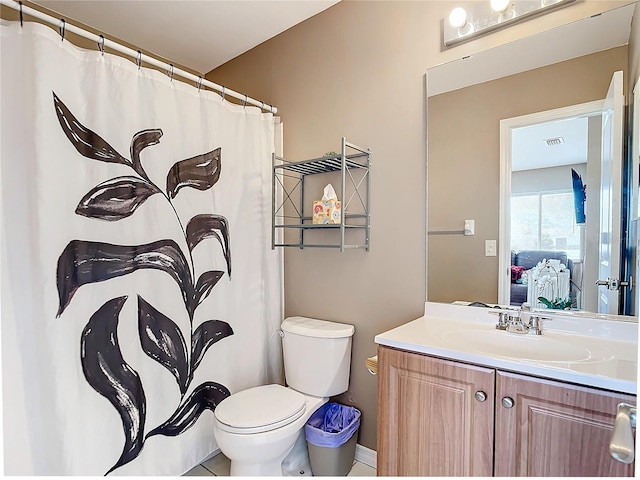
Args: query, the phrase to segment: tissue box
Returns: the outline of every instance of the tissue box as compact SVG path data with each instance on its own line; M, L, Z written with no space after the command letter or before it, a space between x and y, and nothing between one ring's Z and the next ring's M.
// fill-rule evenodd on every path
M341 224L341 202L337 200L329 200L325 201L319 200L321 201L313 201L313 209L312 224Z

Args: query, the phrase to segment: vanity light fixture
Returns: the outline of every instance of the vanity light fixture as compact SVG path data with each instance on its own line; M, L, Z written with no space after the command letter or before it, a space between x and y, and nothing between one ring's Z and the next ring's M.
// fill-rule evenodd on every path
M465 36L470 34L474 32L474 25L467 21L467 14L464 8L458 7L452 10L449 16L449 24L454 28L456 28L460 35Z
M492 9L494 12L503 13L508 9L512 1L508 0L490 0L490 5Z
M457 7L452 10L449 16L449 22L452 27L459 28L466 24L466 19L467 15L465 10L461 7Z
M514 24L527 19L544 14L574 2L577 0L485 0L481 2L477 1L467 2L465 8L457 7L452 10L447 21L443 21L443 38L444 46L449 47L465 42L477 37Z
M516 12L514 4L511 0L491 0L490 4L492 11L498 14L497 21L499 23L503 23L506 21L514 19L516 16Z

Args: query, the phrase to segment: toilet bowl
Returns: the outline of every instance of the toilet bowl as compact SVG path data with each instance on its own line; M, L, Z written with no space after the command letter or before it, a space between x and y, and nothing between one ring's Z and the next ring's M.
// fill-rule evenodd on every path
M304 426L310 416L332 396L347 391L350 368L351 344L354 326L303 317L291 317L282 322L283 351L285 374L288 387L276 384L253 387L231 395L222 401L215 409L214 434L221 451L231 462L230 476L283 476L282 462L293 449L300 435L304 435Z
M292 449L306 422L314 411L328 401L327 397L315 397L303 394L277 384L273 384L251 388L238 393L238 403L227 403L225 408L226 399L217 406L214 427L214 434L221 450L231 461L230 476L282 476L282 463Z

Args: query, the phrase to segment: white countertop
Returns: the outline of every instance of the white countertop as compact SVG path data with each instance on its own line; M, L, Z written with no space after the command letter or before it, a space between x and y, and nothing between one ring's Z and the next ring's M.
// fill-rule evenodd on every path
M510 333L494 329L497 317L488 312L492 309L426 302L424 316L376 336L374 341L378 344L445 358L615 391L637 394L638 332L637 318L632 321L624 317L612 317L605 319L600 316L568 315L551 311L544 314L553 320L543 320L543 334L539 336Z

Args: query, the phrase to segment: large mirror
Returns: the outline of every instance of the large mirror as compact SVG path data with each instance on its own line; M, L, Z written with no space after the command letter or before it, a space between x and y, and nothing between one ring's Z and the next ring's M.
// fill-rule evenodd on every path
M617 133L627 145L620 147L619 167L631 188L614 193L601 185L602 141L607 147L609 137L601 131L611 123L609 105L604 103L617 71L619 92L629 97L631 20L640 11L637 2L427 70L428 178L427 300L438 302L476 302L520 305L525 300L538 299L533 287L543 273L541 260L554 260L552 267L562 273L557 278L561 307L597 312L599 296L615 294L617 312L606 310L600 313L639 314L635 291L618 284L618 290L598 285L601 245L616 239L608 254L621 262L622 278L615 272L610 276L623 282L635 275L636 251L637 209L625 207L637 205L637 155L633 156L632 130ZM632 129L633 98L627 98L619 117ZM610 207L610 194L619 210L612 214L600 213L602 207ZM537 148L544 141L547 149L560 146L563 154ZM574 137L580 137L581 147L575 147ZM619 238L606 231L612 225ZM621 190L624 182L613 186Z

